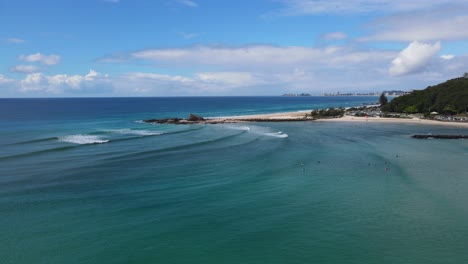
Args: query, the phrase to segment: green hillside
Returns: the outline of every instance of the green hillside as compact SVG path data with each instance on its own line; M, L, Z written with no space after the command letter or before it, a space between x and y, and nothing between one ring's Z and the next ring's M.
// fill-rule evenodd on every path
M410 94L398 97L394 99L389 103L382 107L382 111L393 112L422 113L436 112L446 114L455 114L468 111L468 78L455 78L434 86L430 86L423 90L414 91Z

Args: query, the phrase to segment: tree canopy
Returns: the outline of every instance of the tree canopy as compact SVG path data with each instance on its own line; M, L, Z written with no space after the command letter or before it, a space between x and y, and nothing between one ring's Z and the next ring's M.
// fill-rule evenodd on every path
M315 110L311 111L311 116L314 118L318 118L337 117L341 117L344 115L345 111L345 109L340 107L341 108L334 108Z
M447 114L454 114L466 112L468 108L468 78L455 78L434 86L430 86L423 90L414 91L409 94L398 97L382 107L382 111L393 112L424 113L437 112Z
M381 106L383 106L387 104L388 102L388 100L384 93L382 93L379 98L379 102Z

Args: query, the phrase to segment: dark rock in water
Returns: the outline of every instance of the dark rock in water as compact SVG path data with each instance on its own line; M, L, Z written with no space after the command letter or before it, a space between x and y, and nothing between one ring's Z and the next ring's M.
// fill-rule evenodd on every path
M152 119L142 120L147 123L162 124L193 124L206 123L210 123L210 120L205 120L203 117L191 114L190 115L188 119L176 118L170 118L156 119Z
M144 122L149 123L167 124L174 124L179 122L183 119L177 118L166 118L162 119L151 119L143 120Z
M467 139L468 137L468 135L435 135L429 134L419 135L417 134L412 136L413 138L422 139L434 138L435 139Z
M195 121L202 121L206 120L202 117L191 113L190 114L187 120L190 121L194 122Z

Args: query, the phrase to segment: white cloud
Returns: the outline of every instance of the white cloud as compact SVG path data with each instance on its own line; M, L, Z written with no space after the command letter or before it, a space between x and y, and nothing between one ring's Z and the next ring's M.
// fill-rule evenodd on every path
M0 84L3 84L13 82L13 80L11 79L6 78L4 75L0 74Z
M16 65L18 66L14 66L9 69L11 71L9 72L23 73L28 74L38 72L42 70L38 67L33 65Z
M262 85L267 83L262 76L258 75L248 72L205 72L196 74L196 79L203 82L207 84L213 84L228 88L233 87L244 87L249 86Z
M326 66L321 63L265 70L261 67L247 71L243 69L227 71L223 70L201 71L187 75L163 74L156 72L131 72L110 77L92 70L86 75L72 75L62 74L49 76L42 73L28 74L23 80L17 81L9 80L8 84L1 86L0 93L6 94L9 87L16 87L22 96L75 96L79 95L94 96L104 95L109 96L160 96L219 95L276 95L289 92L307 92L317 94L333 91L334 92L379 92L386 89L400 89L404 90L419 89L459 76L468 69L468 57L460 55L450 60L444 60L435 55L431 63L431 67L414 74L401 75L397 78L390 77L388 69L388 58L381 59L378 53L362 53L354 52L353 55L338 56ZM415 50L426 49L423 45L436 46L438 44L420 44L416 45L412 43ZM0 85L5 77L0 76ZM416 56L409 56L414 62ZM336 64L342 67L329 67ZM346 54L340 49L341 54ZM398 54L394 53L393 58Z
M317 94L333 91L379 92L385 89L400 89L405 90L422 88L458 76L468 69L468 60L466 56L458 55L449 60L441 58L437 54L441 48L440 42L430 43L412 42L408 47L401 51L370 49L361 49L354 44L350 46L331 46L320 48L300 46L285 46L255 45L231 47L221 46L195 46L180 48L171 48L149 49L126 54L118 54L118 58L124 61L135 60L143 60L147 66L149 62L158 68L165 68L165 75L158 72L131 72L109 77L92 70L86 75L68 74L48 75L41 73L32 73L17 81L1 87L12 87L23 92L22 96L64 96L87 95L127 96L144 95L152 96L195 95L272 95L290 92L307 92ZM171 69L189 71L191 74L167 74ZM0 95L6 93L4 89L0 89ZM389 70L389 62L393 60L392 64Z
M7 43L20 44L25 42L25 40L18 38L9 38L5 41L9 42Z
M41 73L35 73L31 74L28 74L24 79L20 81L21 87L24 92L34 91L38 91L44 89L47 85L47 78Z
M93 80L94 78L101 77L108 77L108 75L102 74L98 72L91 69L90 69L89 73L86 75L85 75L84 79L87 80Z
M290 89L307 92L326 92L328 88L339 89L343 91L350 88L361 89L369 88L372 81L364 82L366 75L378 76L382 79L388 76L388 62L399 53L394 51L359 49L341 46L332 46L321 48L298 46L249 45L237 47L215 46L195 46L182 48L149 49L132 53L125 57L152 62L157 67L174 68L187 67L199 69L191 76L178 76L142 73L123 76L122 81L116 85L125 88L120 90L128 90L133 89L137 92L154 95L174 94L179 95L192 95L209 94L213 95L232 94L279 94ZM353 80L359 77L359 83Z
M264 46L254 46L236 47L232 48L228 47L220 47L196 46L196 47L173 49L152 49L140 51L131 54L133 58L153 61L154 63L204 65L219 66L228 68L249 65L257 65L278 64L297 63L303 61L308 58L319 56L320 51L303 47L286 47Z
M446 54L448 55L442 55L440 56L442 59L449 60L453 59L455 56L450 54Z
M415 0L411 1L403 0L350 0L346 1L340 0L278 0L283 6L283 8L273 13L265 15L266 17L271 16L295 16L324 14L339 15L358 15L362 13L370 13L378 19L372 19L367 27L374 32L359 39L365 41L401 41L408 42L412 41L463 40L468 40L468 30L462 30L468 27L468 1L464 0Z
M108 77L107 75L104 75L93 70L90 70L88 74L84 75L69 75L63 74L48 76L42 73L36 73L28 74L23 80L19 81L20 86L22 92L41 91L48 93L56 94L63 93L70 89L75 90L79 90L87 85L92 83L96 81L99 81Z
M19 59L24 61L31 62L37 62L46 65L55 65L59 63L61 58L60 57L60 56L53 54L49 55L45 55L40 53L34 53L36 54L26 55L21 55Z
M159 81L170 82L187 83L191 83L192 79L186 77L178 76L174 76L162 74L152 73L141 73L138 72L134 73L128 73L124 75L126 79L135 80L144 79L148 80Z
M468 61L465 56L460 55L450 60L440 58L437 54L441 49L440 42L427 44L419 42L412 42L403 51L370 49L361 49L354 44L350 46L331 46L320 48L300 46L287 46L253 45L232 47L222 46L207 46L203 45L180 48L164 48L143 50L127 54L119 54L119 58L127 58L152 63L157 68L163 68L167 71L185 69L194 71L189 75L177 75L153 73L131 73L122 75L112 82L118 94L129 95L133 93L156 96L167 95L270 95L288 92L300 92L321 93L333 91L376 92L391 88L406 90L423 88L458 76L468 68Z
M196 2L189 0L176 0L176 2L185 6L190 7L198 7L198 4Z
M128 86L132 86L135 92L145 93L150 92L155 92L155 89L161 89L161 87L171 88L171 94L174 94L174 90L178 90L180 94L196 94L206 92L215 93L240 88L266 84L264 76L257 75L253 73L243 72L205 72L197 73L189 77L177 75L171 75L152 73L143 73L135 72L133 73L128 73L123 75L118 86L119 86L126 82Z
M75 89L79 88L82 81L84 81L84 77L79 75L68 75L62 74L64 75L56 75L48 77L48 83L50 87L58 87L64 85L65 85L71 88Z
M347 35L345 33L341 32L334 32L326 34L325 34L322 38L326 40L339 40L346 39L347 37Z
M434 44L430 44L422 43L415 41L410 43L408 47L401 51L396 58L392 61L390 66L389 73L394 76L398 76L403 75L420 72L425 69L433 57L440 51L441 47L440 41Z
M415 0L411 1L405 0L349 0L345 1L341 0L278 0L283 4L283 8L270 15L298 16L303 15L326 14L346 13L350 14L359 13L365 13L378 12L387 13L392 12L411 11L429 9L446 5L467 5L466 0Z

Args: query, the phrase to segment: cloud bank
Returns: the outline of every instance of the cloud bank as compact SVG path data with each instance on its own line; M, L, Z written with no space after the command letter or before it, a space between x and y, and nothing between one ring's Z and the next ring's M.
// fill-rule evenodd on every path
M209 68L214 67L224 70L233 71L231 70L274 71L280 69L290 69L295 67L318 68L323 68L327 67L336 68L343 68L350 67L354 68L391 59L395 56L395 52L383 50L357 50L344 47L332 46L321 48L316 48L300 46L247 45L249 46L232 47L220 46L198 46L183 48L149 49L130 53L127 57L134 60L142 60L150 62L157 66L174 67L188 66L193 67L205 67ZM113 61L112 57L102 58L103 61Z
M392 16L378 21L373 25L378 30L373 34L360 39L364 41L411 41L415 40L422 41L447 40L464 40L468 39L468 31L463 29L468 28L468 15L462 15L451 12L447 13L439 14L431 12L420 13L408 15L408 14ZM468 12L468 8L464 11Z

